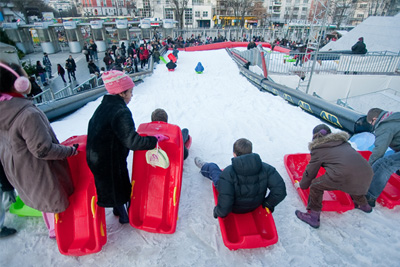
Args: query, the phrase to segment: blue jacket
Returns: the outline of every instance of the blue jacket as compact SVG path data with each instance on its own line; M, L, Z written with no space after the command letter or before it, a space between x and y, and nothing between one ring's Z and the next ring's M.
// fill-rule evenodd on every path
M201 62L199 62L196 67L195 70L197 72L203 72L204 71L204 67L202 66Z

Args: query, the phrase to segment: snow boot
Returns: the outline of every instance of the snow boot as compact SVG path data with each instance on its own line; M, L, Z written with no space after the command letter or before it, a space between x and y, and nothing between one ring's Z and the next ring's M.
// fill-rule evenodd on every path
M376 203L376 199L372 197L371 197L368 195L364 196L366 197L368 204L370 207L375 207Z
M203 160L198 157L195 157L194 161L196 166L201 169L204 165L205 163Z
M119 216L119 221L122 225L123 224L129 223L129 218L126 210L125 205L121 205L113 208L113 212L115 216Z
M369 204L359 205L355 204L355 209L358 209L366 213L370 213L372 212L372 208Z
M4 227L1 228L0 234L0 238L2 238L15 234L17 231L16 230L12 228L8 228L4 226Z
M295 213L298 218L309 225L314 228L319 228L320 224L320 211L317 211L309 210L306 212L302 212L298 210L296 210Z

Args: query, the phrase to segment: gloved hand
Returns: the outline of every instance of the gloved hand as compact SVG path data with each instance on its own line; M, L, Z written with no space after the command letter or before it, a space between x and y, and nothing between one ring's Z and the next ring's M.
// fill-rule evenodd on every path
M161 134L158 134L153 136L156 137L159 143L160 142L165 140L169 140L169 137L166 136Z
M73 144L72 149L73 147L73 150L71 156L74 156L78 154L79 153L78 150L79 144Z
M216 206L213 211L213 216L216 220L218 217L218 216L216 212Z
M274 207L270 205L266 202L263 203L263 208L268 208L271 213L275 212L274 211Z

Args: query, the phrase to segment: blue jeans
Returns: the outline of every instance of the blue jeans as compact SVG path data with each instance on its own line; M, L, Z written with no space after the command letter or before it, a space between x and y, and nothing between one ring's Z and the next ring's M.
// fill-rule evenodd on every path
M220 178L221 170L216 163L205 163L201 169L201 174L205 177L210 179L213 183L217 190L218 190L218 182Z
M372 166L374 173L374 175L370 186L367 195L368 198L376 200L382 192L391 176L393 173L400 169L400 152L398 152L388 156L378 159Z

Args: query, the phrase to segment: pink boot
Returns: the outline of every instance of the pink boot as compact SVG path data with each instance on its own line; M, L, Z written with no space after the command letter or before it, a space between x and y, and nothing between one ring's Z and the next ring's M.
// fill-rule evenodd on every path
M43 218L45 222L46 226L49 231L49 238L54 239L56 238L55 231L54 213L47 213L43 212Z
M317 211L309 210L306 212L302 212L298 210L296 210L295 214L299 219L308 224L312 227L315 228L319 228L320 224L320 211Z

